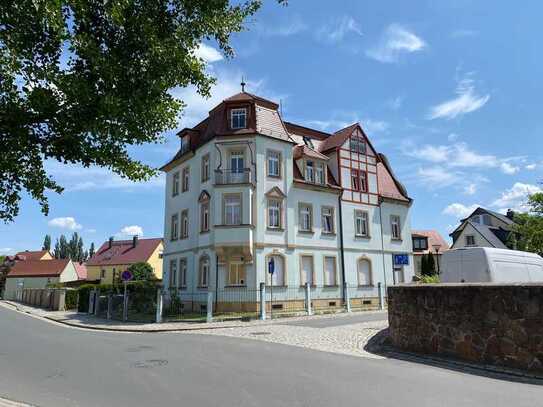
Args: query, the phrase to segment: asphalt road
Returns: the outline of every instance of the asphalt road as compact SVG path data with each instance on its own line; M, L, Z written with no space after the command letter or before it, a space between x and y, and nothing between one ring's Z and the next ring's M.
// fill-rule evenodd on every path
M336 318L325 318L301 320L289 321L287 319L280 324L284 325L290 325L317 328L326 328L365 322L387 320L389 314L385 311L379 311L381 312L355 313L348 315L343 314Z
M177 333L141 334L90 332L58 326L0 307L0 396L46 407L85 406L334 406L473 406L511 407L538 406L543 405L543 387L492 379L403 361L358 358L257 341L223 337Z

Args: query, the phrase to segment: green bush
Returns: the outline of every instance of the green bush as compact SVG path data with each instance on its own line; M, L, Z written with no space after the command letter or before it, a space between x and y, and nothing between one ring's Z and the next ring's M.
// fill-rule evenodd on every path
M439 276L438 274L434 274L432 275L425 275L421 276L421 278L420 282L424 284L432 284L439 283L440 281Z
M144 312L143 310L149 307L149 304L154 304L156 293L158 286L157 282L141 281L135 281L127 283L127 291L128 291L134 307L138 309L138 312ZM95 289L99 290L101 294L124 294L124 284L85 284L78 288L79 297L78 312L88 312L88 307L90 292Z
M79 291L74 289L69 289L71 290L66 290L65 303L65 309L70 310L78 308L78 305ZM87 298L87 308L88 306L88 296Z

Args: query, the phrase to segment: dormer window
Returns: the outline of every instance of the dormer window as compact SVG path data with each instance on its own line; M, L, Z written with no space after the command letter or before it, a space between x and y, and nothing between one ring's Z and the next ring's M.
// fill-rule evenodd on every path
M305 180L308 182L323 185L325 184L325 164L318 162L308 160L306 161L305 174Z
M313 183L315 182L315 177L314 162L312 161L307 161L306 164L306 168L305 177L306 181Z
M190 140L188 135L185 136L184 136L180 139L181 141L181 153L183 154L189 150L190 146Z
M321 185L325 183L324 169L324 165L323 164L317 163L315 170L315 181L317 184L321 184Z
M358 136L357 136L352 135L350 139L350 150L353 151L357 152L361 154L366 154L366 144L363 138Z
M247 109L245 108L236 108L231 110L231 129L243 129L247 127Z

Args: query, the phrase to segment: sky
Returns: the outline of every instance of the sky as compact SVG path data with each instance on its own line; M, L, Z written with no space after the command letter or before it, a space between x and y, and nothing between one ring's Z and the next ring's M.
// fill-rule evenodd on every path
M208 62L208 71L218 79L210 99L202 99L193 88L173 89L172 93L186 102L188 106L179 118L177 130L195 124L204 118L209 110L225 98L239 92L242 75L247 83L247 91L281 102L283 119L321 130L332 132L358 121L377 150L388 157L395 173L413 199L411 222L413 229L436 229L446 237L460 219L480 205L503 212L509 208L525 210L526 195L543 189L543 102L543 61L541 50L543 2L534 1L515 3L467 0L441 1L338 1L290 0L286 8L271 0L247 23L249 30L232 36L236 57L225 60L212 41L205 41L196 52ZM22 200L20 214L11 224L0 224L0 255L41 248L45 233L52 235L54 241L61 234L80 233L87 245L93 242L98 246L110 236L120 239L138 234L144 237L163 236L164 176L139 184L132 183L100 168L87 169L47 161L47 170L66 190L62 195L50 194L50 214L45 218L36 202L27 197ZM180 145L174 130L165 133L165 144L130 147L132 156L158 168L174 155Z

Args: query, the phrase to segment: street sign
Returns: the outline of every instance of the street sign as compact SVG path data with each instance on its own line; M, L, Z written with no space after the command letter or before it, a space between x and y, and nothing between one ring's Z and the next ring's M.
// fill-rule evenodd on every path
M268 272L269 274L273 274L275 269L275 263L273 257L272 257L269 262L268 265Z
M409 255L405 254L395 254L393 255L394 265L400 266L401 265L409 265Z
M121 279L124 281L128 281L132 280L133 276L131 272L127 270L124 270L121 275Z

